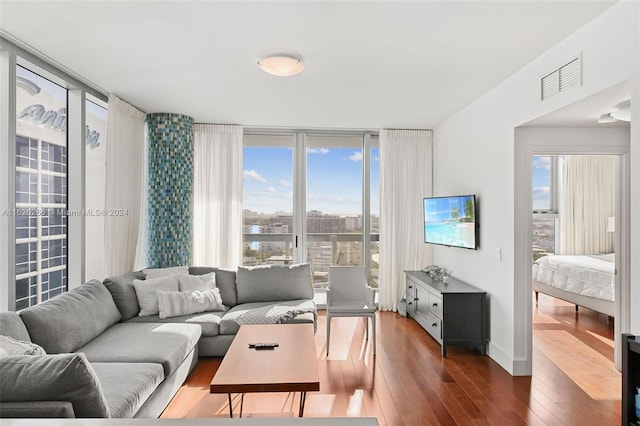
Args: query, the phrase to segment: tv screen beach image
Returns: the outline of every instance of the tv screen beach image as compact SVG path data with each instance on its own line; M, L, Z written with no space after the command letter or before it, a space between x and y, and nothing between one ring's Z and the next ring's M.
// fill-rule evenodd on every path
M475 205L474 195L467 196L428 198L424 198L424 212L425 242L429 243L475 249L476 247L475 234Z

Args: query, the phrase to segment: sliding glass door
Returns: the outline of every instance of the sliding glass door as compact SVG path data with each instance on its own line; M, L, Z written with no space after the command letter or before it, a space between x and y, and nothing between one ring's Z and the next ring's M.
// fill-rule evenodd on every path
M363 265L371 268L373 282L377 282L378 224L378 163L377 136L366 133L286 132L277 134L253 132L244 135L244 265L304 263L311 263L314 287L320 289L327 285L329 267L333 265Z

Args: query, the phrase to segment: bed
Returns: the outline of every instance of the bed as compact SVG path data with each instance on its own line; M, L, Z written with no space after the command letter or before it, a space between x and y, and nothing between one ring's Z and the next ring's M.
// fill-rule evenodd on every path
M601 255L555 255L545 256L534 262L532 275L537 307L539 292L567 301L576 305L576 310L581 306L607 315L611 317L615 317L615 262L614 253Z

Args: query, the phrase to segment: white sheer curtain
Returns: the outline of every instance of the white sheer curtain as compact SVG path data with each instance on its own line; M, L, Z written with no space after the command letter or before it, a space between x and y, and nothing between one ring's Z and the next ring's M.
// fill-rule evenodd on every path
M432 195L432 130L382 130L380 134L380 183L381 187L380 202L381 207L380 220L380 234L379 301L380 309L397 311L398 303L405 291L405 270L419 269L431 263L431 251L423 241L423 198Z
M612 234L607 232L607 218L614 216L615 210L616 169L617 157L612 155L573 155L564 157L563 174L563 196L560 211L560 248L562 254L588 254L609 253L613 251L613 239Z
M193 264L200 266L213 266L234 269L242 263L242 217L243 139L243 130L241 126L197 124L194 127L194 188L193 241Z
M111 209L127 212L123 215L106 214L105 219L105 275L111 276L134 271L136 251L140 234L140 227L144 158L145 114L112 94L108 101L109 117L107 131L107 140L105 204L107 212Z

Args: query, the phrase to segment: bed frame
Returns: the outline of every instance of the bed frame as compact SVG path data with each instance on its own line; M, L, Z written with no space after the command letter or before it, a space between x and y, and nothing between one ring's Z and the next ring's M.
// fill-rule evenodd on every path
M542 293L568 302L576 305L576 312L579 305L589 309L602 313L611 317L615 317L615 302L586 296L556 288L542 282L533 279L533 289L535 293L536 307L538 306L538 293Z

